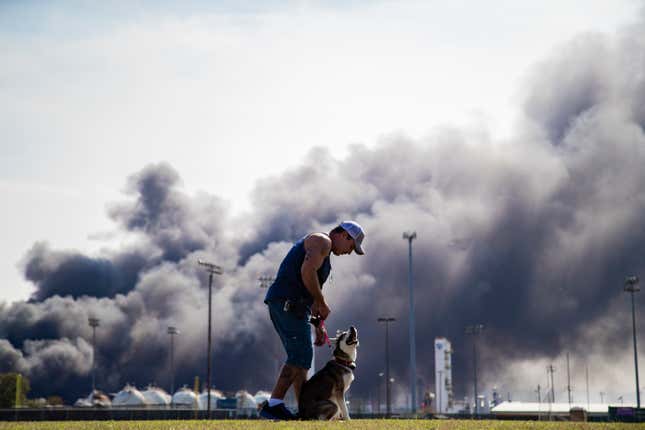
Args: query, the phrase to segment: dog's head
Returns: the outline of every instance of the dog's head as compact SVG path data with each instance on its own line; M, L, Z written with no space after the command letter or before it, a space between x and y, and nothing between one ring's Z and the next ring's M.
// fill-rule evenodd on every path
M350 326L349 330L338 332L335 341L335 345L334 356L347 361L353 362L356 360L357 352L357 348L359 344L357 329L353 326Z

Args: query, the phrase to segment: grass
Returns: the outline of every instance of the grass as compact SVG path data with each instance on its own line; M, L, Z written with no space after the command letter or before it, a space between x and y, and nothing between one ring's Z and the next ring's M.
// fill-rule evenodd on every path
M317 430L328 429L361 430L373 429L380 430L516 430L594 430L607 429L612 430L645 429L645 423L636 424L624 423L584 423L562 422L506 421L484 420L480 421L466 420L402 420L368 419L345 422L302 422L298 421L288 422L270 422L262 420L233 420L199 421L170 420L164 421L94 421L36 422L0 423L0 430L140 430L262 430L266 429L287 430Z

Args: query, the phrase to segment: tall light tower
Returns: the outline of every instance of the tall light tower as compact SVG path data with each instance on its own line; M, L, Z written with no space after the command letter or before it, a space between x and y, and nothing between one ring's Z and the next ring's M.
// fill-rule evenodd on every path
M633 328L633 336L634 354L635 370L636 386L637 408L640 408L640 397L638 364L637 347L636 327L635 318L635 314L634 293L640 291L640 287L638 285L640 279L636 276L631 276L626 278L625 282L624 291L631 293L632 316Z
M198 260L198 264L204 266L209 274L209 284L208 307L208 335L207 358L207 418L211 419L211 326L212 304L212 282L214 274L222 274L223 270L218 265L200 260Z
M416 381L417 377L416 366L416 353L415 330L415 316L414 293L412 278L412 241L417 237L416 232L404 232L402 238L408 241L409 249L408 282L410 306L409 317L409 328L410 350L410 379L411 401L411 412L416 413Z
M547 366L547 375L550 376L551 388L551 403L555 403L554 381L553 375L555 371L555 368L552 364Z
M92 317L88 318L89 327L92 327L93 334L92 341L93 350L92 371L92 394L96 388L95 384L96 362L96 329L99 325L99 319Z
M172 325L167 328L167 332L170 336L170 368L171 382L170 395L172 396L174 393L174 384L175 380L174 369L174 336L180 333L178 329Z
M382 317L377 319L376 321L385 323L385 349L386 367L385 371L386 383L386 415L388 418L391 414L390 389L391 382L390 378L389 359L389 323L397 320L391 317Z
M482 324L477 324L465 327L465 334L469 335L473 335L473 359L474 381L474 392L475 412L475 416L478 416L478 390L477 357L477 338L479 334L480 334L484 327Z

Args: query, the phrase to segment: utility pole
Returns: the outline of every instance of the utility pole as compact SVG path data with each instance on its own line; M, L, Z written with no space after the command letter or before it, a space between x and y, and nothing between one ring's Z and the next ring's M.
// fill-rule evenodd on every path
M541 420L541 387L538 383L536 393L537 391L538 405L538 420Z
M167 332L170 336L170 364L171 386L170 390L171 400L171 407L172 405L172 397L174 393L175 380L174 369L174 336L179 334L179 330L175 326L170 326L167 328Z
M587 364L585 368L586 378L586 386L587 404L587 410L588 412L590 408L590 404L589 385L589 381L588 366Z
M379 372L378 375L378 385L377 396L378 400L377 407L377 413L380 414L381 410L382 397L381 394L382 391L381 386L381 381L385 374L384 372Z
M408 279L409 299L410 303L409 320L410 355L410 380L411 402L411 411L413 415L416 411L416 380L417 376L416 367L416 352L415 329L415 315L414 292L412 278L412 241L417 237L416 232L404 232L402 238L408 241L409 247L409 258Z
M96 318L90 317L88 320L89 326L92 327L93 334L92 341L93 349L92 372L92 397L96 388L95 384L96 364L96 329L99 325L100 320Z
M475 416L478 416L478 388L477 384L478 380L477 373L477 337L482 331L484 327L482 324L478 324L474 325L468 326L465 329L465 334L469 335L473 335L473 360L474 382L474 392L475 412Z
M599 394L600 394L601 402L602 405L604 402L604 395L605 393L601 391Z
M569 407L571 410L572 402L572 393L570 377L570 367L569 354L567 351L567 375L568 385L567 384L568 395Z
M637 346L636 327L635 310L634 297L634 293L640 291L640 287L638 285L640 279L636 276L631 276L626 278L625 282L624 291L631 293L632 316L633 328L633 337L634 355L636 387L637 408L641 409L640 408L640 391L638 365Z
M386 416L390 418L391 412L390 389L391 380L390 382L389 354L389 323L397 320L391 317L382 317L377 319L377 321L385 323L385 347L386 369L385 373L386 379Z
M208 305L208 330L207 363L207 419L211 419L211 332L212 326L211 322L212 314L212 285L213 275L216 274L220 275L224 272L220 267L214 264L200 260L198 260L198 264L205 267L209 275Z

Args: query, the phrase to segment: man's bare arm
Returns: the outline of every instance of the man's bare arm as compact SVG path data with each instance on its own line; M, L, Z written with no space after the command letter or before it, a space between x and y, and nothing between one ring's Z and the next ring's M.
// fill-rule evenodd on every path
M305 286L314 299L314 304L311 311L315 315L319 314L325 320L330 311L325 302L320 286L317 275L317 270L321 267L324 260L329 254L331 249L331 241L328 236L320 234L313 234L305 240L305 257L301 269L301 275Z

